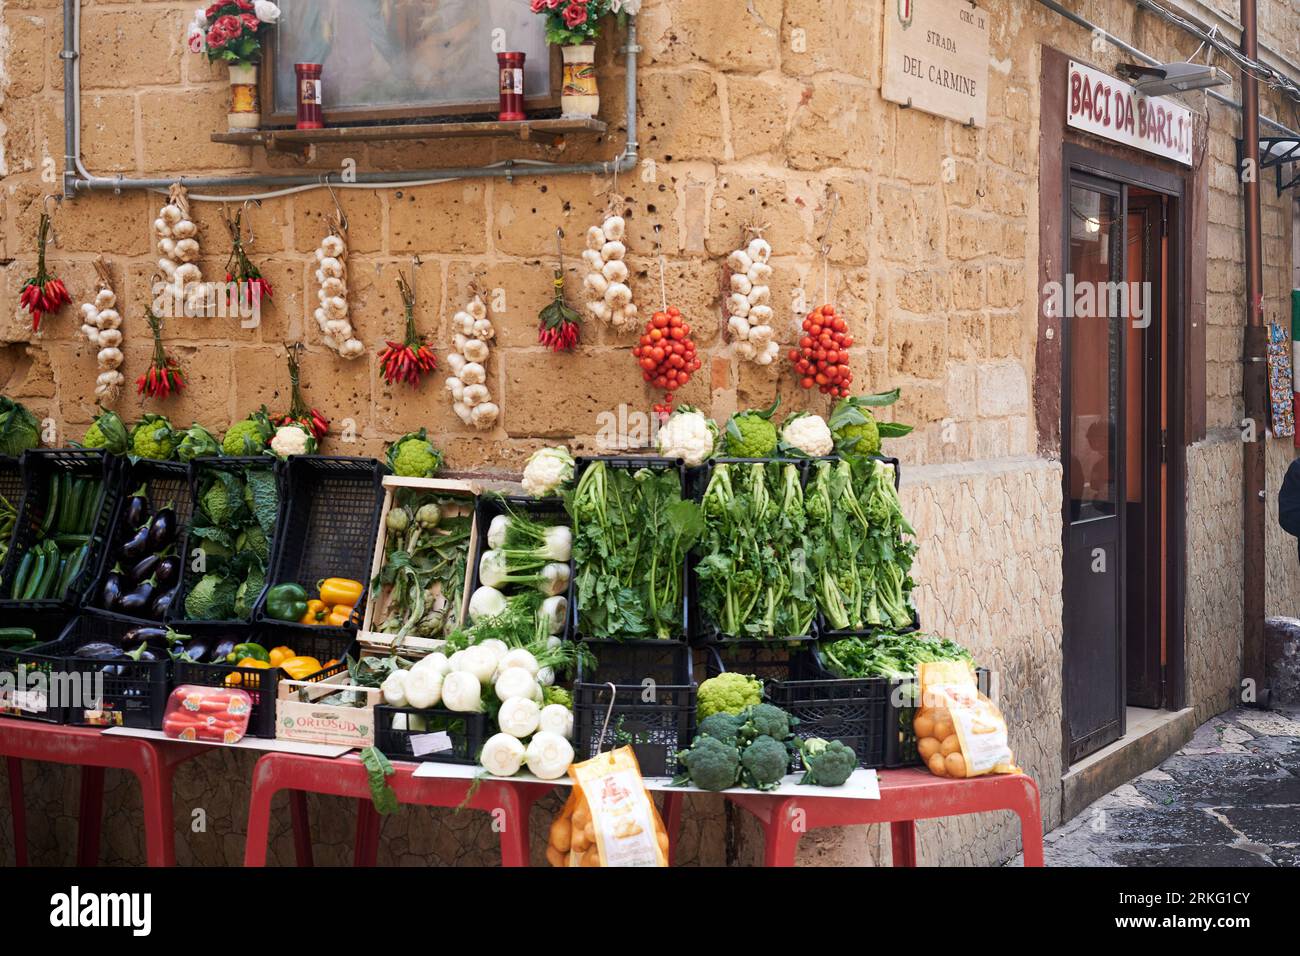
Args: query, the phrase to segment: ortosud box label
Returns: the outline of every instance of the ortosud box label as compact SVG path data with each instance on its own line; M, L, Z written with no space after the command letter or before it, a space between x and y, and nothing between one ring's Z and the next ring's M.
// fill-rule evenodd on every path
M1131 85L1092 68L1070 61L1067 94L1067 117L1069 126L1188 166L1192 166L1193 112L1186 107L1163 97L1149 98L1141 95Z

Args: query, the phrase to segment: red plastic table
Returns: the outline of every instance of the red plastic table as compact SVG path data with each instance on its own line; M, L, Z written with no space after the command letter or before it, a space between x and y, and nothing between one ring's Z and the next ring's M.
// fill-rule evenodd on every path
M332 759L284 753L267 753L255 764L249 811L245 866L265 866L272 799L280 790L289 790L298 865L311 865L310 833L307 821L306 792L354 798L358 801L354 859L357 866L376 866L381 820L372 803L367 771L357 754ZM412 776L418 764L393 761L394 774L386 779L402 804L443 807L465 807L502 815L500 834L503 867L529 866L529 812L535 801L553 789L553 784L481 780L472 796L466 800L475 781L464 779L421 778Z
M81 766L81 783L77 862L78 866L97 866L99 854L105 767L128 770L138 778L142 792L147 865L154 866L175 865L172 779L177 764L208 749L185 744L103 734L99 728L83 728L0 717L0 755L6 756L12 814L16 860L19 866L27 865L27 838L22 776L22 760L31 760Z
M963 780L939 778L922 769L879 770L880 800L791 796L755 793L727 793L725 798L757 817L765 831L765 866L794 866L800 836L813 828L890 823L893 865L912 867L917 865L915 820L1002 810L1014 812L1020 817L1025 866L1038 867L1044 866L1042 825L1038 789L1032 778L1023 774L993 775Z

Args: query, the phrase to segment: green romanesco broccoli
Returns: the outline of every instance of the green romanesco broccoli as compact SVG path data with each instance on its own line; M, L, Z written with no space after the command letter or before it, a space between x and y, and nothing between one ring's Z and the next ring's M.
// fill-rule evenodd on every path
M791 734L791 719L787 712L773 705L760 703L745 710L740 716L744 724L740 731L740 739L744 742L750 741L762 736L768 736L780 741L786 740Z
M173 460L180 439L178 434L174 432L168 419L164 416L148 414L136 425L131 434L131 452L140 458L166 461Z
M759 790L771 790L778 786L788 770L791 756L785 744L768 735L759 735L741 753L742 781L745 786Z
M433 478L443 466L443 456L428 439L426 429L421 428L419 432L408 434L392 443L388 448L387 459L390 468L395 475L403 477Z
M726 712L720 712L711 715L700 721L697 729L698 735L711 737L733 746L738 738L742 722L738 715Z
M571 693L566 689L557 685L543 687L543 706L548 706L554 704L560 704L571 710L573 709L573 701Z
M833 432L841 454L857 457L868 457L878 455L881 448L881 439L878 425L872 413L867 408L859 408L858 413L862 420L852 424L843 424Z
M820 738L810 738L801 742L800 749L801 757L806 771L800 781L801 784L835 787L844 784L858 764L858 758L854 751L839 740L827 741Z
M741 766L741 756L735 747L710 736L698 736L690 748L678 754L678 760L684 771L677 779L681 782L688 782L702 790L721 791L735 786L740 778Z
M837 404L829 420L829 428L834 438L835 450L841 457L856 458L866 458L880 455L883 439L903 437L912 431L912 426L893 422L879 422L871 409L890 406L899 400L899 389L889 392L871 395L846 397Z
M760 703L762 698L762 683L755 677L728 672L706 680L700 684L698 693L697 714L698 719L702 720L714 714L724 712L738 715L747 708Z
M95 418L83 437L82 444L87 449L101 449L111 454L126 455L130 449L130 435L123 420L114 411L101 409L101 414Z
M274 432L265 405L247 418L232 425L222 440L222 451L226 456L259 456L266 448Z

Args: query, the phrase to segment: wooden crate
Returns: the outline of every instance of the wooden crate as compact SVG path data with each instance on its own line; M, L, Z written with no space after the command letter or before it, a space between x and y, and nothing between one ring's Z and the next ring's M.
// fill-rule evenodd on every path
M387 476L382 480L385 493L374 553L370 581L374 583L383 567L387 534L387 516L393 504L395 492L403 488L432 492L449 497L466 498L465 509L472 518L463 597L457 620L463 624L466 620L474 567L478 559L478 534L475 503L482 490L476 482L445 479L425 479ZM368 587L365 615L358 636L361 653L365 655L386 656L397 651L406 659L418 659L441 648L442 640L408 636L395 649L396 639L377 630L379 622L385 619L389 600L389 588Z

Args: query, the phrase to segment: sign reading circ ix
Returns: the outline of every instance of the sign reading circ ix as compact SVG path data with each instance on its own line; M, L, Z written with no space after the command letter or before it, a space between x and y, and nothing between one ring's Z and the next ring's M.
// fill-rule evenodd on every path
M987 13L962 0L885 0L884 63L882 94L885 99L966 124L987 126L989 46Z
M1152 154L1170 159L1190 167L1192 162L1193 115L1190 109L1164 97L1144 97L1132 86L1102 72L1072 61L1069 66L1069 79L1067 93L1067 120L1070 127Z

